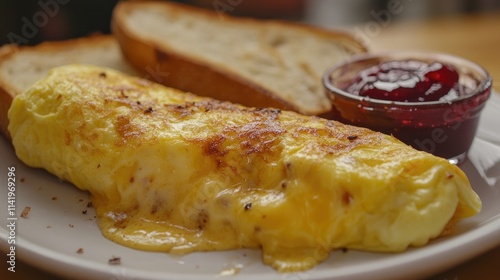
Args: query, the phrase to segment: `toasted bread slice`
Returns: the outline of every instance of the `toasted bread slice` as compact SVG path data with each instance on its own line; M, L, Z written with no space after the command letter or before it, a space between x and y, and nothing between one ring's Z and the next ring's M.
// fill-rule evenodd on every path
M129 74L133 74L137 73L123 58L119 47L115 39L109 35L97 35L83 38L64 41L46 42L33 47L27 46L20 47L15 45L5 45L0 48L0 131L8 138L10 138L7 129L8 122L7 115L8 110L14 97L22 92L38 80L46 76L49 70L57 66L76 63L82 63L113 68Z
M364 46L348 34L338 31L327 30L295 23L276 21L266 21L228 16L220 17L216 12L168 2L137 2L123 1L116 6L113 14L112 29L121 46L125 56L138 70L154 69L163 74L157 82L196 94L256 107L274 107L293 110L307 115L318 115L329 111L332 106L325 95L321 82L322 73L329 67L353 54L365 51Z

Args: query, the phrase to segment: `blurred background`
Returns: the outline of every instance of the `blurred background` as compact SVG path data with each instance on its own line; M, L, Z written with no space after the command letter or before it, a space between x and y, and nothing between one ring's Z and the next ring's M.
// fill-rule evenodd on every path
M200 6L214 10L221 14L227 14L235 16L247 16L263 18L289 19L329 27L348 27L376 21L380 25L413 19L428 18L445 15L450 16L462 14L483 13L500 10L500 0L325 0L277 0L271 1L261 0L178 0L187 4ZM11 43L33 45L46 40L58 40L83 36L94 33L110 33L109 23L112 9L119 0L0 0L0 45Z

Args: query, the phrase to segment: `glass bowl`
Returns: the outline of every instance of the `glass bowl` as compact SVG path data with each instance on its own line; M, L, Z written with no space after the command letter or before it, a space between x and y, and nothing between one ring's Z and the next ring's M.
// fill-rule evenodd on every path
M349 60L336 65L326 71L323 77L324 88L332 103L332 110L330 118L347 124L364 127L394 136L403 142L419 150L425 151L444 158L455 164L459 164L463 162L472 143L477 129L481 111L490 95L492 81L490 76L481 66L462 58L446 54L419 52L370 53L353 56ZM378 65L382 62L408 60L430 63L437 62L453 66L459 75L459 84L469 89L467 95L452 99L442 98L437 101L407 102L397 101L390 101L365 97L349 93L346 90L356 76L361 70Z

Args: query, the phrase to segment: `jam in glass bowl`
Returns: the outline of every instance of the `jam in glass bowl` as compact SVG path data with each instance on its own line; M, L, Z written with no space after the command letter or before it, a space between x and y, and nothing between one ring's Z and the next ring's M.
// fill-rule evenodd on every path
M391 135L419 150L422 150L447 159L453 163L458 164L463 162L472 143L477 129L480 113L491 93L491 77L483 68L472 62L456 56L436 53L412 52L393 52L395 53L367 54L358 55L327 70L323 77L323 83L326 91L332 102L331 118L344 123L365 127Z

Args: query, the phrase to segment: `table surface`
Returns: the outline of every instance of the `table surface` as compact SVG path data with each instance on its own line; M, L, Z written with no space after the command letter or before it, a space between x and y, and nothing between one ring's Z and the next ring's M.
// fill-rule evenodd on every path
M429 50L449 53L464 57L474 61L486 68L492 76L494 81L493 87L500 93L500 30L500 12L463 16L453 16L424 20L392 23L380 29L378 33L370 33L371 36L365 37L367 43L371 51L388 50ZM434 280L441 280L496 279L500 273L500 246L499 246L475 258L430 278ZM58 279L58 277L40 270L18 260L15 273L8 272L5 268L0 270L0 279ZM1 254L1 260L4 264L5 255ZM366 26L360 25L357 30L362 30Z

